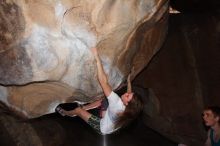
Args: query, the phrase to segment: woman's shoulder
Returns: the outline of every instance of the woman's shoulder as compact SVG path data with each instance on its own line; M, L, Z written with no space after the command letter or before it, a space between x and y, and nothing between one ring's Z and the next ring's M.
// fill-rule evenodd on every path
M113 91L111 91L111 92L107 97L107 98L111 98L114 97L112 98L116 97L118 98L119 97L120 98L118 94Z

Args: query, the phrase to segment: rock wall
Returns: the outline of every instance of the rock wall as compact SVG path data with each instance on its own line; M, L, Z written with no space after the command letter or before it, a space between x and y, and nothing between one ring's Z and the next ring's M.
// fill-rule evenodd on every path
M2 88L6 94L1 94L1 99L11 107L24 112L29 117L35 117L52 112L57 104L77 99L82 101L89 102L97 99L102 92L96 77L96 67L93 56L89 49L96 46L99 50L104 68L109 77L110 84L115 89L122 85L131 71L132 79L145 67L153 56L160 48L163 42L167 32L168 8L168 0L132 0L128 1L120 0L115 1L109 0L90 1L71 0L46 1L42 0L2 0L0 7L0 83L3 87ZM68 91L62 94L63 90Z

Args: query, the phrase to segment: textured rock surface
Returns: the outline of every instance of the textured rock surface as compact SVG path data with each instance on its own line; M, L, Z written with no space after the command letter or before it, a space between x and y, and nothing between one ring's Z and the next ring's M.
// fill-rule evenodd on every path
M89 49L92 47L98 47L105 70L109 76L109 80L114 89L120 86L125 80L129 72L132 72L132 79L145 67L152 57L160 48L166 35L167 28L168 8L168 4L167 0L132 0L128 1L120 0L115 1L109 0L92 1L88 0L83 1L77 0L60 0L56 1L32 0L2 0L0 8L0 84L6 86L7 88L2 87L1 90L8 95L4 97L5 94L0 94L3 101L13 108L23 111L28 117L36 117L51 112L58 103L66 102L74 99L69 97L73 95L74 97L84 101L89 101L94 100L97 95L101 93L101 89L96 78L96 67L94 63L94 59ZM63 93L63 89L66 88L67 93ZM35 82L40 82L35 85L31 85ZM26 85L24 86L12 86L14 85Z

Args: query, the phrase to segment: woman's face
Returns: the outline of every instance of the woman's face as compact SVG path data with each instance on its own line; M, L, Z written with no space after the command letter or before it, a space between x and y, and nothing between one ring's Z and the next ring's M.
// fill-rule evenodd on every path
M127 106L129 102L130 102L133 97L133 93L124 93L121 97L121 99L124 105Z
M205 110L203 113L203 119L205 123L206 126L210 126L211 127L215 125L216 124L218 124L219 117L215 117L212 111L210 110Z

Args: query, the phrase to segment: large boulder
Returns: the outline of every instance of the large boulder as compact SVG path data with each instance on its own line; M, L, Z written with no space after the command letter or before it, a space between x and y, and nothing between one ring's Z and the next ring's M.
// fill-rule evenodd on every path
M73 0L47 1L40 0L2 0L0 7L0 81L2 95L0 99L9 106L22 112L29 117L36 117L54 111L55 106L60 103L74 100L76 99L88 102L98 99L101 93L101 89L96 78L96 67L93 56L90 50L91 47L98 47L104 68L109 77L110 84L115 89L122 85L130 71L133 78L146 66L153 56L160 48L163 42L167 32L168 4L168 0L142 0L138 1L134 0L127 1L121 0L114 1L110 0L101 0L97 1L83 0L85 1Z

